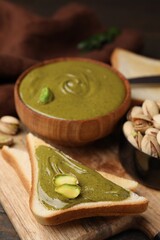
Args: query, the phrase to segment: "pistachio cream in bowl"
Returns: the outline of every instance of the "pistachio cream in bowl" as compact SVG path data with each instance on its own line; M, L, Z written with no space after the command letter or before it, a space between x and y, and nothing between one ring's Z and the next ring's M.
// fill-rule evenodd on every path
M74 58L61 58L42 62L36 65L24 72L17 81L15 87L15 101L17 112L21 120L32 132L61 144L66 145L82 145L108 135L113 129L115 125L124 114L128 108L130 103L130 87L128 81L119 73L104 63L88 59Z

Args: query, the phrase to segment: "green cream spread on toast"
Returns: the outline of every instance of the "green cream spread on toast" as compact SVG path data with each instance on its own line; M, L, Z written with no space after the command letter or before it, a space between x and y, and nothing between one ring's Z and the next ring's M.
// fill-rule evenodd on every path
M111 201L120 201L128 198L130 195L129 191L126 190L110 181L106 179L99 173L89 168L74 160L60 151L50 147L41 145L36 148L36 156L38 163L38 177L37 188L39 199L46 207L48 209L64 209L68 208L77 204L90 202ZM78 180L75 183L73 182L74 178ZM79 191L78 194L73 191ZM58 183L58 191L57 188L57 181ZM57 175L59 179L57 179Z

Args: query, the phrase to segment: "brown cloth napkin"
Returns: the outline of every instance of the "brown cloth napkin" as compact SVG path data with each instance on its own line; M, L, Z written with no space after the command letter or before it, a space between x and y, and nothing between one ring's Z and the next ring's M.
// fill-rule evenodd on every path
M0 1L0 84L15 82L18 76L27 68L41 60L67 56L78 56L96 59L104 62L109 63L111 53L115 47L119 47L134 51L138 51L142 45L142 39L141 34L136 31L126 29L122 30L121 34L115 39L113 43L107 44L100 49L85 53L82 54L77 48L77 44L96 33L106 30L106 28L101 24L93 10L86 6L73 3L63 7L51 16L49 17L42 17L9 2L5 1ZM14 114L13 93L13 86L0 86L0 115L7 113L8 114ZM7 109L5 104L3 103L7 103Z

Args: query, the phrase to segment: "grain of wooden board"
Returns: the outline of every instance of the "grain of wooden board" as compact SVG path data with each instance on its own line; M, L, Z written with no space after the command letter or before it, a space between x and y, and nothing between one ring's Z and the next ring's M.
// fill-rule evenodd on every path
M145 213L138 216L114 217L110 218L100 217L87 218L74 221L54 227L50 226L43 226L37 223L32 214L29 208L29 204L28 203L29 197L21 182L13 168L7 164L0 154L0 199L1 203L4 208L17 232L22 240L41 240L45 239L49 240L54 239L54 240L81 239L85 240L94 239L105 239L126 229L133 228L139 228L146 232L148 235L153 236L160 230L160 210L159 206L160 192L155 190L150 189L141 185L138 188L138 193L148 198L150 202L148 209ZM113 135L99 141L89 146L78 148L60 148L64 151L81 162L95 169L109 172L119 176L130 178L130 176L126 173L119 160L118 153L117 140L114 134ZM25 147L25 133L22 131L19 135L15 137L15 145L21 149Z

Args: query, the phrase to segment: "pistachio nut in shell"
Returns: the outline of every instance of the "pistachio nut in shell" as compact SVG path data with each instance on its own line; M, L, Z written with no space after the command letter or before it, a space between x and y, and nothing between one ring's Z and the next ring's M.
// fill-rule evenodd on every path
M13 138L11 136L0 134L0 147L3 147L5 145L9 146L13 144Z
M157 139L158 144L160 145L160 131L159 131L156 137Z
M133 125L131 121L126 121L123 125L123 132L126 137L127 137L132 134L133 135L135 131L133 127Z
M153 116L159 114L159 108L156 102L152 100L147 99L147 100L144 101L142 105L142 108L144 115L148 116L152 118Z
M132 108L131 109L127 114L127 119L131 121L133 120L131 119L138 115L140 114L144 114L143 113L142 107L138 106L135 106Z
M135 137L135 138L137 142L138 148L141 149L141 144L143 137L143 136L139 130L137 134Z
M1 121L6 123L18 125L19 127L19 123L20 124L18 119L12 116L7 115L2 117L1 117L0 121L1 119Z
M11 135L15 135L16 134L18 130L17 125L12 124L8 123L7 123L0 121L0 132Z
M159 131L159 129L152 127L148 128L145 132L145 134L154 135L152 136L157 136L157 135Z
M158 115L154 115L153 118L153 124L155 128L160 129L160 114L156 114Z
M160 100L159 100L157 101L156 102L157 106L158 105L160 111Z
M138 119L140 119L150 122L152 122L152 118L149 116L147 116L143 114L137 114L137 115L133 117L132 121L134 121Z
M138 145L136 140L133 135L129 135L127 139L134 147L138 149Z
M140 131L141 133L145 133L145 131L153 125L152 122L151 118L150 117L143 114L140 114L138 115L132 119L133 123L133 128L134 126L135 131Z
M151 135L145 135L142 140L141 145L141 150L145 153L151 156L155 157L159 157L160 155L160 147L157 141L156 137L155 137Z
M135 147L139 149L141 149L141 142L143 137L141 133L139 132L135 132L134 136L133 134L132 134L127 137L129 138L127 138L130 143Z
M19 128L19 126L20 124L18 119L14 117L10 116L3 116L2 118L1 116L0 123L0 131L6 134L8 134L15 135L17 132Z

